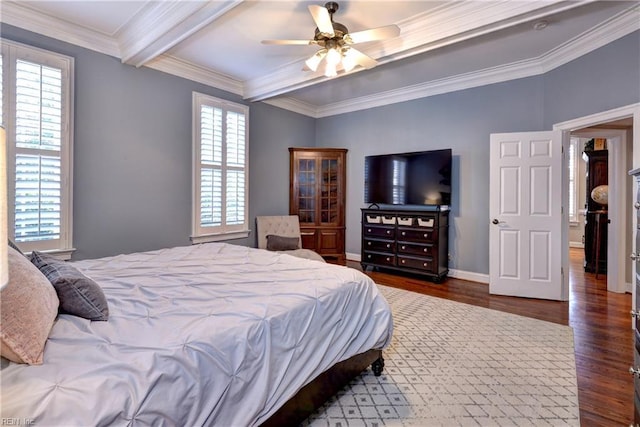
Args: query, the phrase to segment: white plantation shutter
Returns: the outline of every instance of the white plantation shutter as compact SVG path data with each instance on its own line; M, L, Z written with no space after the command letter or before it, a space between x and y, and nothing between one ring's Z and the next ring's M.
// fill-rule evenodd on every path
M2 96L9 106L3 118L7 130L9 159L8 171L10 236L17 242L23 251L40 250L71 251L71 185L70 181L71 153L70 117L71 105L71 76L73 69L73 59L22 45L3 41L2 50L3 67Z
M578 190L579 186L577 181L578 167L578 150L579 138L574 137L570 138L568 161L569 189L569 222L578 222Z
M247 161L248 133L246 128L248 116L248 107L194 92L193 96L194 136L193 193L194 207L192 241L197 242L244 237L248 236L248 196Z

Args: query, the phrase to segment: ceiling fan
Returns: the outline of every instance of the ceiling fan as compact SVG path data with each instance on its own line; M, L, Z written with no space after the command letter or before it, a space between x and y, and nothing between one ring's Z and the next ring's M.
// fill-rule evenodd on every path
M377 61L369 56L353 48L353 44L382 40L398 36L401 29L396 25L391 25L350 33L346 26L333 20L333 14L338 10L339 6L337 2L327 2L324 7L317 5L309 5L308 8L316 25L315 34L313 40L263 40L262 44L289 45L317 45L321 47L315 54L305 61L305 70L316 71L323 60L325 60L325 77L336 77L339 65L346 72L351 71L357 64L367 69L377 66Z

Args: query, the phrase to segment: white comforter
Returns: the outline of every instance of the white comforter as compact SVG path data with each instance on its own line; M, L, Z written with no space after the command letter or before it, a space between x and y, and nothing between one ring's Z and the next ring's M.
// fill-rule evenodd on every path
M1 417L31 421L38 426L249 426L263 422L304 385L335 363L372 348L382 349L389 344L392 332L392 320L389 306L368 277L353 269L235 245L210 243L78 262L73 264L103 286L110 308L109 322L94 322L68 315L58 316L45 348L43 366L28 366L4 362L1 374Z

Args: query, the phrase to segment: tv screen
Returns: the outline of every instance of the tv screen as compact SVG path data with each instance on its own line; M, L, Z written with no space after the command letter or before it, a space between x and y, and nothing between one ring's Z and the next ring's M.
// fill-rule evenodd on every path
M365 203L374 204L409 205L450 205L451 197L451 179L452 149L447 149L428 151L369 156L365 156Z

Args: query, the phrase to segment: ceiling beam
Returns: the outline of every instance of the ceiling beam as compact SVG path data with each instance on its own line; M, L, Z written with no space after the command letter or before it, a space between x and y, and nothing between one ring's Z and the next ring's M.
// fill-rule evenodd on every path
M150 1L124 26L115 34L120 50L120 57L123 63L139 67L159 56L212 22L243 2L243 0L209 1L198 0L196 1L164 1L160 2Z

